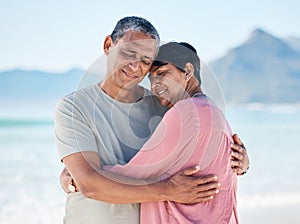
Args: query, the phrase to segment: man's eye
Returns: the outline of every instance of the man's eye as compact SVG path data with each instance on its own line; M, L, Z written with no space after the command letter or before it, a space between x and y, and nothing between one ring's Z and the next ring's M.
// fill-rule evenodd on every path
M135 54L123 51L121 51L122 55L129 58L135 58Z
M149 65L153 62L149 60L150 61L146 60L148 61L144 60L142 61L145 65Z

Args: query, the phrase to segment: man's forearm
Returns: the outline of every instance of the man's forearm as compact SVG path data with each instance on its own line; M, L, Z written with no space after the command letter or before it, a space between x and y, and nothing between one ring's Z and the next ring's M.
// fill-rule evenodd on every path
M77 183L78 189L85 196L94 199L110 203L124 204L133 203L140 203L152 201L174 201L180 203L187 203L187 204L204 202L210 200L218 191L219 185L214 175L210 175L203 177L193 177L192 175L199 171L199 167L192 167L178 172L165 181L157 182L148 182L131 178L129 178L93 167L82 155L81 153L77 153L64 158L63 161L75 182Z
M89 180L86 179L84 184L79 184L79 189L83 195L89 198L102 201L109 203L118 204L139 203L153 201L162 201L169 200L165 192L165 182L148 183L145 181L136 180L115 175L105 171L99 173L95 171L89 175Z
M164 191L165 191L164 182L153 183L122 176L108 171L101 170L98 165L98 161L93 153L77 153L62 159L76 184L76 186L81 193L86 197L110 203L124 204L131 203L147 202L152 201L167 200Z

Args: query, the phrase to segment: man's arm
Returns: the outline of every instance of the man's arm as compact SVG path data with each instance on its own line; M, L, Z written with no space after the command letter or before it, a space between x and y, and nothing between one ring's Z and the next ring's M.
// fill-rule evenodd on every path
M199 171L196 166L179 172L167 180L150 184L143 181L127 178L126 181L115 181L115 174L109 173L114 176L110 177L95 168L91 162L87 160L86 153L75 153L63 159L63 161L77 185L79 190L86 197L110 203L120 204L148 202L151 201L174 201L180 203L198 203L210 200L216 193L219 186L214 175L212 175L200 178L192 177L191 175ZM91 152L90 156L94 157L93 152ZM127 184L131 182L133 184Z

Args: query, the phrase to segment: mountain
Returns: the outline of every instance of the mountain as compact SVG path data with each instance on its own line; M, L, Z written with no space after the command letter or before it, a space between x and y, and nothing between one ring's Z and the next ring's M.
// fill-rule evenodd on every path
M290 37L283 39L293 48L299 51L300 51L300 38L293 37Z
M78 84L83 73L83 71L79 69L73 69L68 71L64 73L52 73L41 71L28 71L16 69L14 70L6 71L0 73L0 100L9 102L10 101L22 102L27 101L35 101L52 100L56 100L65 95L77 89Z
M300 103L300 38L291 38L281 39L261 29L257 29L252 32L247 41L239 46L229 50L223 57L212 62L209 65L219 81L222 88L226 102L231 104L248 103L256 102L261 103ZM103 68L106 63L104 59L90 68L82 79L84 72L79 69L73 69L64 73L53 73L38 71L13 70L0 72L0 102L14 102L43 101L50 100L55 101L61 97L77 89L96 82L104 77L98 74L105 74ZM149 85L146 80L144 84Z
M295 47L296 40L292 46L291 42L278 38L268 33L261 29L256 29L251 34L248 40L243 44L228 51L225 56L210 63L212 69L219 81L222 87L226 102L233 104L254 102L267 103L291 103L300 102L300 50Z

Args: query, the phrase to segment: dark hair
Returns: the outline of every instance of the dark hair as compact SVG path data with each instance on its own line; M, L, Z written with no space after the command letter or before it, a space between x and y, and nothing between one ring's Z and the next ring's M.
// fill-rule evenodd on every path
M160 41L160 39L159 34L155 28L150 22L143 18L134 16L129 16L131 17L125 17L118 21L112 33L111 34L112 41L115 43L121 38L125 35L126 32L130 31L134 31L141 32L145 34L150 36L157 41L158 45Z
M162 66L168 63L172 64L179 69L184 72L186 63L190 63L193 65L194 69L194 75L197 80L198 80L200 86L201 82L200 73L200 60L197 54L197 52L195 48L191 45L187 43L183 42L169 42L159 47L159 51L157 56L155 60L152 65L155 66Z

